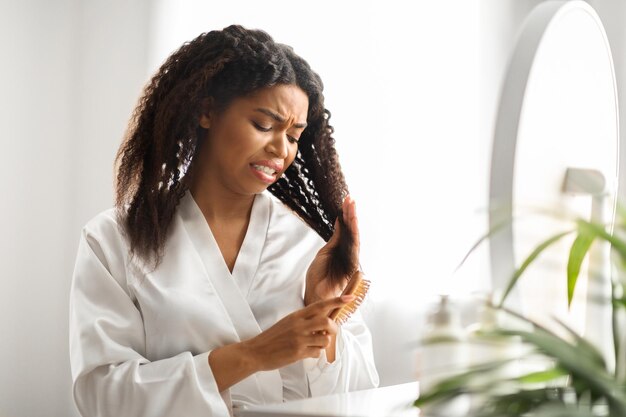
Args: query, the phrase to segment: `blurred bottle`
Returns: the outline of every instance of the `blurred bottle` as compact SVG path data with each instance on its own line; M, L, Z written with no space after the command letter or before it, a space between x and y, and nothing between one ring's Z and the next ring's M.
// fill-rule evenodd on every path
M478 321L468 326L466 331L468 352L468 367L488 364L501 363L499 367L490 372L489 380L505 380L521 375L520 360L523 350L523 346L520 338L516 336L506 336L496 332L505 327L502 322L502 312L491 305L488 300L481 300L478 309ZM485 397L475 393L471 399L472 409L480 408ZM506 384L502 384L490 387L492 392L509 389ZM475 379L476 383L480 383L479 379Z
M417 374L421 393L426 393L443 380L462 373L467 369L468 361L468 347L466 341L466 333L461 323L460 313L446 295L442 295L437 306L427 317L426 326L423 333L418 351L417 366ZM422 410L422 415L436 415L457 416L464 415L468 412L470 403L468 396L460 396L451 401L447 401L445 404L433 404Z
M520 354L521 343L519 338L509 336L497 335L497 330L503 328L500 317L502 312L491 306L488 301L482 301L478 308L478 321L468 326L466 331L468 343L468 365L471 366L509 359L518 358Z

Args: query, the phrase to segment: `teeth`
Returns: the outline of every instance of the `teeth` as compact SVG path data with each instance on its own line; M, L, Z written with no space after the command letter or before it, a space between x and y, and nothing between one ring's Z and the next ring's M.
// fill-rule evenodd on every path
M257 165L253 165L254 168L269 175L274 175L276 171L266 166Z

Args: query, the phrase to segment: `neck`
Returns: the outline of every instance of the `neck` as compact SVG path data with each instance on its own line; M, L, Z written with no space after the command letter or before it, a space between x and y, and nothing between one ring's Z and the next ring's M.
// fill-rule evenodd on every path
M245 219L249 219L255 195L247 195L237 194L218 186L207 178L207 176L203 176L193 181L190 187L190 191L196 203L206 218L210 221L214 220L225 221L229 221Z

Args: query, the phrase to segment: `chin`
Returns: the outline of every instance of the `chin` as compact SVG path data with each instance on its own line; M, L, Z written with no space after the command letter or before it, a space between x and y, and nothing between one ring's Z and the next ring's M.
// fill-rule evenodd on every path
M258 188L257 191L254 192L254 194L260 194L267 190L268 189L270 185L267 186Z
M270 184L266 184L258 183L258 182L251 187L247 188L253 191L254 194L258 194L263 192L265 191L271 186L277 182L275 180L274 182Z
M242 190L244 194L253 195L260 194L267 190L267 188L272 184L264 185L266 186L260 185L259 187L258 183L256 186L250 187L246 187Z

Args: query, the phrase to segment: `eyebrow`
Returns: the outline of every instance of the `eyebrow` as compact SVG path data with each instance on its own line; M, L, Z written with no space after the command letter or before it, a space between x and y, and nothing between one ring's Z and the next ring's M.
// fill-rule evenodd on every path
M285 122L285 118L276 113L275 113L268 109L264 108L256 108L255 111L260 112L267 115L271 117L275 120L280 123L284 123ZM306 128L307 124L308 123L295 123L293 126L297 128L301 128L302 129Z

